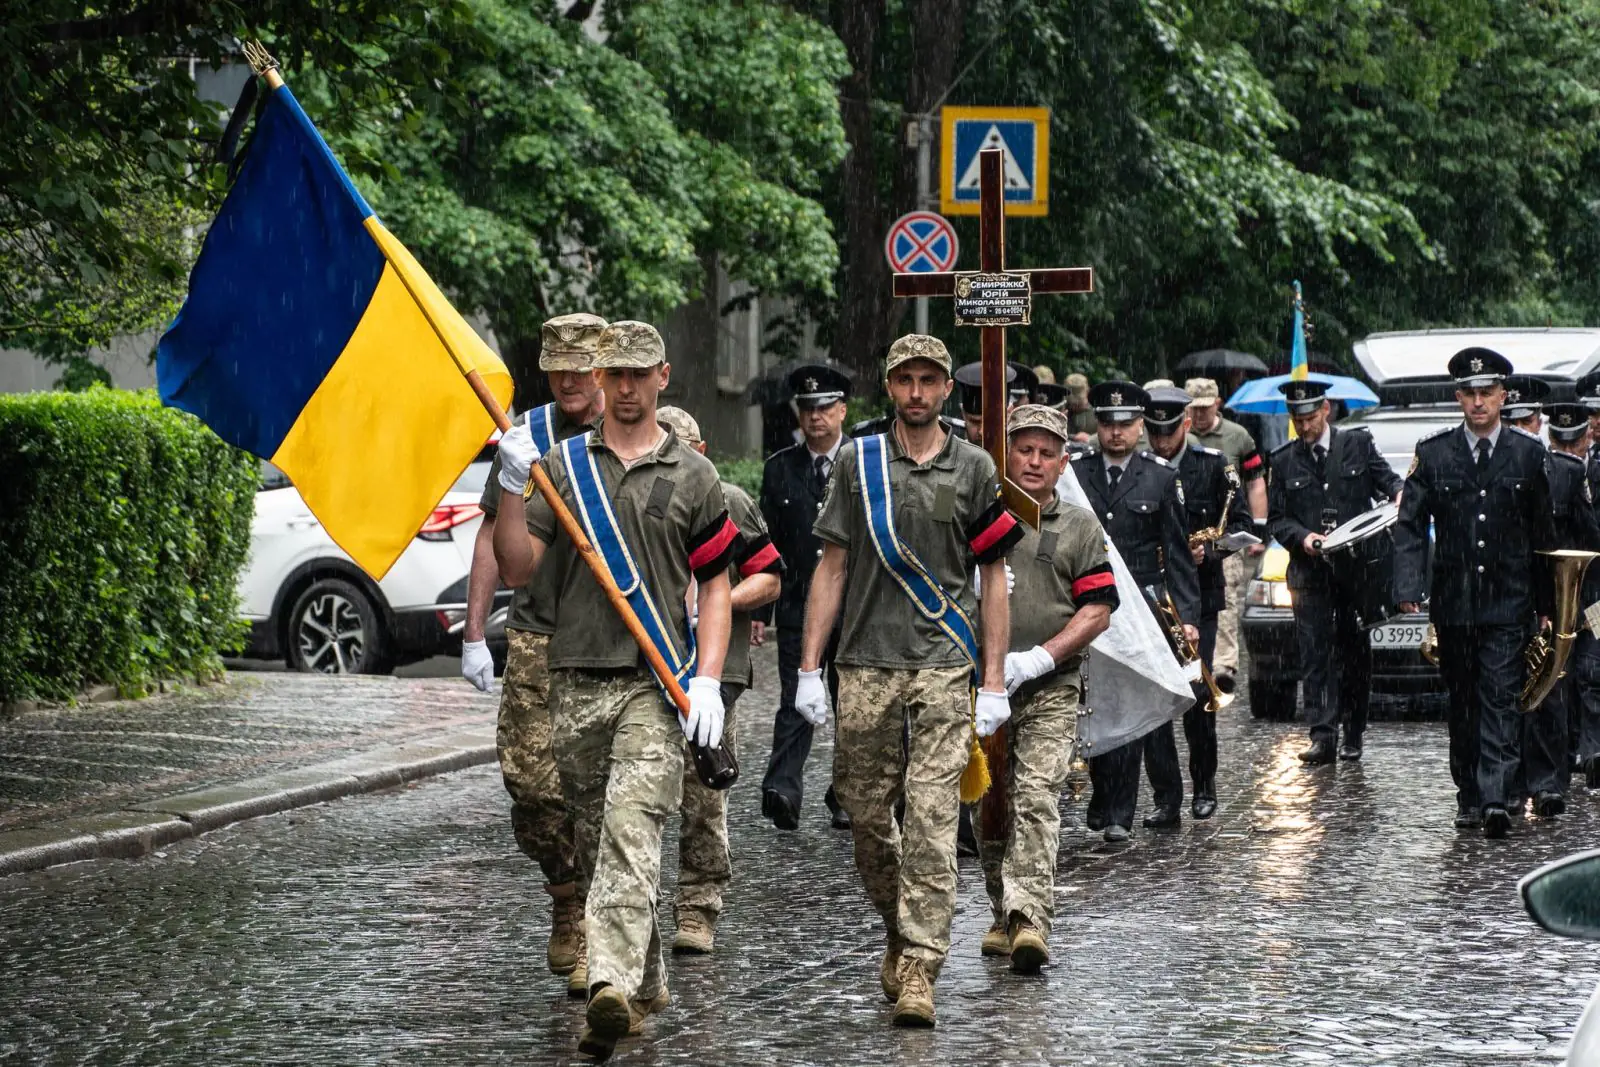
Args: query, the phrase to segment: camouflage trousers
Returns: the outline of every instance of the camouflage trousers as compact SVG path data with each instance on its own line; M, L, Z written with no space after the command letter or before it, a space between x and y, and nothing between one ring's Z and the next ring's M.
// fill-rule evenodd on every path
M731 863L726 820L727 790L711 790L700 782L685 739L684 744L678 881L676 913L692 910L701 912L708 923L714 925L722 910L722 894L731 877ZM736 743L734 708L746 687L733 683L722 683L722 694L725 711L724 735L730 748Z
M908 670L840 666L833 780L838 800L851 817L856 864L870 900L884 920L889 935L903 940L905 956L922 960L936 975L948 950L955 900L960 779L971 745L970 667ZM903 826L896 823L895 807L903 795L905 805ZM902 748L909 723L909 750Z
M1019 914L1048 936L1053 916L1053 887L1060 829L1059 801L1075 752L1080 690L1077 682L1013 696L1008 728L1010 781L992 783L991 789L1006 788L1010 839L985 840L980 818L974 819L987 891L996 922L1006 925Z
M651 997L665 988L665 971L657 909L663 825L680 804L684 739L674 710L667 708L651 675L643 669L622 672L552 671L551 702L555 756L562 769L561 784L573 818L578 858L588 877L586 924L589 987L611 984L630 999Z
M575 852L573 827L564 798L552 746L547 659L549 636L518 630L507 630L508 653L497 725L497 751L504 784L512 799L512 826L519 849L540 865L550 887L580 881Z

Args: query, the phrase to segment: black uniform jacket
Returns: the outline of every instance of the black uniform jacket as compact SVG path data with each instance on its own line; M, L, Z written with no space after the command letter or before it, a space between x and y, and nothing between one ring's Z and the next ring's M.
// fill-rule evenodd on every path
M1600 551L1600 521L1595 514L1592 488L1584 460L1570 454L1551 450L1549 476L1555 543L1558 548Z
M1537 609L1548 611L1550 596L1547 569L1534 553L1555 546L1548 455L1539 437L1504 424L1484 471L1480 472L1460 424L1424 437L1418 442L1412 471L1406 480L1395 535L1395 599L1403 603L1423 599L1431 520L1433 540L1430 619L1440 625L1531 625Z
M1325 590L1331 587L1333 570L1326 560L1306 553L1303 542L1310 533L1324 533L1394 497L1403 482L1379 452L1369 432L1363 429L1332 429L1322 472L1317 472L1312 442L1292 440L1274 450L1270 457L1268 494L1269 526L1272 535L1291 554L1286 579L1291 590Z
M1186 542L1189 528L1178 469L1145 450L1131 456L1113 494L1110 488L1103 456L1096 450L1073 458L1071 467L1088 498L1089 504L1142 590L1154 585L1158 593L1165 587L1183 621L1198 626L1202 615L1197 571Z
M773 542L786 566L774 620L780 629L798 632L802 626L811 578L822 549L822 541L811 532L823 500L826 486L816 484L812 471L812 456L806 445L801 443L780 450L769 457L764 467L759 506ZM842 455L842 444L851 439L844 435L838 455Z
M1224 529L1225 534L1252 530L1253 524L1239 475L1228 462L1224 452L1196 443L1179 454L1177 466L1185 500L1188 534L1214 527L1221 521L1222 509L1231 487L1233 491ZM1222 564L1225 554L1219 554L1212 545L1206 544L1204 561L1197 566L1202 616L1209 616L1221 612L1226 605L1226 581Z

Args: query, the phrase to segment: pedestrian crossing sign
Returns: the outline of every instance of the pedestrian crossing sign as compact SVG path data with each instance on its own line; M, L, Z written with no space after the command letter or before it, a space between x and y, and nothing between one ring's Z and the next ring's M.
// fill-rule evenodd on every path
M997 146L1005 151L1003 171L1005 214L1019 216L1046 216L1048 209L1049 108L947 106L941 109L941 212L946 215L979 215L979 151Z

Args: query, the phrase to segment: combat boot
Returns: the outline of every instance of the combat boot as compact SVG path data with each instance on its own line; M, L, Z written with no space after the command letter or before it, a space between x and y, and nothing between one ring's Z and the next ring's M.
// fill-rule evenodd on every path
M901 992L899 970L904 945L897 934L890 934L880 970L880 978L882 990L887 1001L893 1003L897 1001Z
M675 954L706 955L714 950L714 921L702 910L685 908L677 913L677 931L671 950Z
M584 901L577 896L575 883L548 886L548 891L552 897L552 928L547 947L547 959L551 971L558 975L571 975L578 962L580 949L585 938L584 917Z
M1004 957L1010 955L1013 950L1012 942L1004 925L996 920L984 935L981 945L981 955L988 957Z
M628 1034L632 1021L630 1005L623 993L613 986L607 985L599 989L589 1001L586 1011L586 1024L580 1036L578 1051L602 1062L613 1054L617 1040Z
M1046 942L1039 930L1030 922L1020 916L1012 921L1010 934L1011 956L1011 969L1020 974L1035 974L1050 960Z
M629 1002L630 1014L630 1024L628 1030L630 1036L642 1035L646 1019L652 1014L658 1013L670 1005L670 997L668 991L664 988L652 998L635 998Z
M933 997L933 979L926 964L922 960L911 958L903 958L899 968L900 993L894 1007L892 1020L894 1025L904 1027L922 1027L931 1028L936 1024Z
M584 999L589 995L587 968L587 945L586 939L579 944L577 960L574 968L568 976L568 996L575 999Z

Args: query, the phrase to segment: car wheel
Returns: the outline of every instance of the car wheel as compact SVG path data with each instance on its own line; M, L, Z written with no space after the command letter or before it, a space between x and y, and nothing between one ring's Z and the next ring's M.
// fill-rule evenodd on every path
M313 582L295 601L287 621L286 641L288 665L297 671L335 674L350 673L386 673L393 668L384 648L384 626L378 610L361 590L349 581L338 578L322 578Z
M1297 691L1297 683L1293 680L1270 680L1253 675L1248 678L1250 709L1253 718L1288 720L1295 718Z

